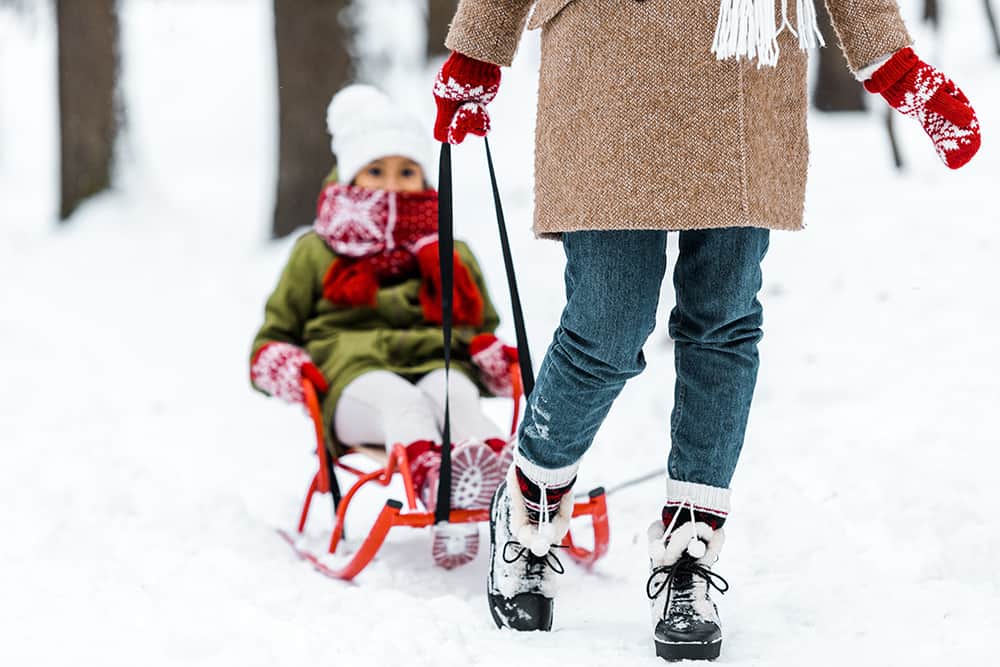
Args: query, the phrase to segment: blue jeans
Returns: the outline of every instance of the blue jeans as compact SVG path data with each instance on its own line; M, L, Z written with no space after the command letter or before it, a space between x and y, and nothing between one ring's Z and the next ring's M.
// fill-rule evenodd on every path
M642 347L654 329L661 283L665 274L667 231L583 231L563 234L567 304L542 365L519 434L519 453L531 463L549 470L573 465L584 455L624 383L646 367ZM757 345L762 336L762 308L756 296L761 286L761 262L768 248L769 231L752 227L679 232L679 254L674 275L676 306L670 316L669 332L675 343L676 377L668 470L671 479L727 489L741 451L759 365ZM628 443L617 443L625 453Z

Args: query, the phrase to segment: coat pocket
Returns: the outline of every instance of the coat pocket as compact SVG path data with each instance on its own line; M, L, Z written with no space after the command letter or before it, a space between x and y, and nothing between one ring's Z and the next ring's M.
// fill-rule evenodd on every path
M568 5L577 0L538 0L530 18L527 27L530 30L541 28L553 19Z

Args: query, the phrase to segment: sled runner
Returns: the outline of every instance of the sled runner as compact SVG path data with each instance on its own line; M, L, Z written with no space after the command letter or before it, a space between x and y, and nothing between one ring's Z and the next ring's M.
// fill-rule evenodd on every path
M309 486L300 516L297 533L302 536L315 494L331 494L335 517L328 548L328 554L336 554L344 536L344 527L349 507L359 490L370 484L388 486L396 475L401 476L406 502L388 499L373 525L358 548L346 563L336 566L328 565L330 559L302 548L295 534L278 530L301 559L310 562L317 571L332 578L350 580L359 574L376 556L391 529L397 527L426 528L441 522L453 524L489 522L489 508L471 509L452 509L450 495L450 409L446 400L438 496L434 512L418 505L407 454L403 444L394 444L386 457L384 449L354 448L348 452L362 454L378 461L380 467L368 473L331 455L326 446L326 432L321 416L320 403L315 386L305 377L302 382L307 409L314 426L319 467ZM534 382L522 313L495 172L488 142L486 152L513 310L519 355L523 368L514 363L511 373L514 390L514 406L511 434L515 434L520 414L521 399L531 393ZM446 373L450 365L453 283L453 247L450 146L444 143L441 150L439 225L443 327ZM590 517L593 529L593 547L588 549L574 541L572 530L568 532L561 544L575 561L589 567L607 552L609 540L609 528L604 488L598 487L588 493L585 501L575 503L573 517ZM356 478L346 493L342 495L335 472L337 469Z
M310 381L303 380L308 411L315 427L317 456L319 465L306 494L296 532L278 531L300 558L311 563L316 570L331 578L350 580L360 573L375 557L393 527L427 528L435 523L435 514L419 504L410 474L409 461L404 447L397 443L387 456L371 448L353 448L348 453L360 454L377 461L381 458L385 461L375 471L367 472L330 455L327 450L317 391ZM344 529L350 505L359 490L367 485L388 486L395 475L401 476L406 501L388 499L367 535L349 560L337 568L327 564L325 556L300 547L298 537L303 534L315 495L331 494L335 516L327 553L336 554L344 535ZM587 500L576 504L573 517L591 516L595 545L590 549L577 545L570 531L563 542L571 558L588 567L607 552L609 531L604 489L598 488L591 491ZM452 509L449 514L448 523L488 522L489 508L471 510ZM339 470L356 478L350 488L342 496L334 470ZM520 382L515 382L515 427L519 414Z

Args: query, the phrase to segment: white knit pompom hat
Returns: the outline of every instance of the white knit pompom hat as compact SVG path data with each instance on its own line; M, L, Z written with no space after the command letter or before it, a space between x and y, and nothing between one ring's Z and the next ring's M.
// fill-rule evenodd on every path
M416 117L402 109L383 93L372 86L356 84L344 88L333 96L327 111L327 125L331 138L331 148L337 159L338 183L349 184L363 167L376 159L396 155L409 158L421 166L426 180L431 187L437 187L430 130L425 128Z

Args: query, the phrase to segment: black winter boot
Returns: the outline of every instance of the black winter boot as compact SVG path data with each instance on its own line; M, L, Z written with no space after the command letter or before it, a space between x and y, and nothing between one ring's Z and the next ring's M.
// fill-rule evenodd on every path
M544 490L544 502L542 489L526 478L515 466L511 466L505 481L500 484L493 498L490 517L491 551L488 596L491 615L499 628L509 628L520 631L551 630L557 576L565 571L555 552L568 529L574 503L569 491L573 482Z
M688 519L672 521L668 530L662 521L657 521L649 528L650 576L647 582L647 595L652 605L655 649L658 656L667 660L713 660L721 655L722 633L717 609L710 596L710 589L714 588L723 594L728 588L728 583L709 568L717 559L724 542L724 531L715 520L702 521L698 511L692 511L694 520Z

